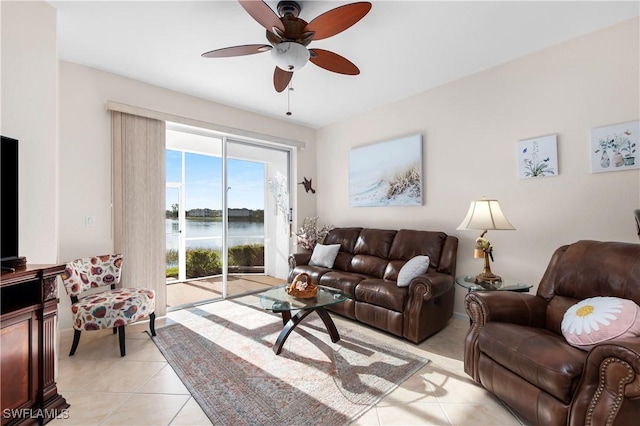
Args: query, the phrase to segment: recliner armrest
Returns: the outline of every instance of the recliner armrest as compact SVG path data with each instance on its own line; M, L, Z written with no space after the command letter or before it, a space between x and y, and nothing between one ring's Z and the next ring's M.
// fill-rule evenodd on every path
M465 308L473 324L481 326L491 321L511 323L521 325L535 327L544 327L547 301L541 297L529 294L506 291L492 291L488 292L472 292L467 294L465 298Z
M472 292L467 294L465 298L465 309L471 320L471 324L465 339L464 354L464 370L475 382L480 383L478 364L480 352L478 346L478 337L487 322L503 322L534 327L544 327L547 302L544 298L529 294L506 291L490 291L488 292Z
M636 337L613 340L597 345L591 349L586 360L583 376L574 397L567 425L603 424L636 424L640 415L640 338Z

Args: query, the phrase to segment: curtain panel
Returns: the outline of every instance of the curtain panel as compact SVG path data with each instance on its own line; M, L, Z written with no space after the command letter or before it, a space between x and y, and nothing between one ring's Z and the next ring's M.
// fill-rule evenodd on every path
M124 257L121 281L123 287L142 287L154 289L156 293L156 316L166 316L165 229L165 122L111 110L112 118L113 168L113 210L114 248L117 253L122 253Z

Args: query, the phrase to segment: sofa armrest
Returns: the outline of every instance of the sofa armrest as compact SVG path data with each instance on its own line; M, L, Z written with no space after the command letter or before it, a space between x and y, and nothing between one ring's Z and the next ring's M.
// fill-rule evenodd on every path
M640 337L613 340L593 347L587 356L583 376L574 396L569 418L568 425L602 424L636 424L640 415Z
M420 275L416 277L410 282L409 289L409 297L420 297L424 301L441 296L443 294L451 290L454 284L453 276L447 274L431 272L429 273Z
M288 261L289 265L288 282L292 282L294 279L296 274L294 269L298 266L308 265L311 258L311 253L307 252L302 252L300 253L294 253L289 255Z
M296 266L303 265L308 265L311 258L312 253L308 252L303 252L297 253L290 254L288 261L290 270L293 270Z
M464 354L464 371L478 383L480 383L478 372L478 364L480 352L478 346L478 337L487 322L504 322L526 326L537 327L544 327L547 302L544 298L529 294L506 291L490 291L486 292L470 292L465 297L465 308L471 323L465 339Z
M403 336L414 343L419 343L430 335L441 329L451 316L453 312L454 280L452 275L431 271L426 274L420 275L412 280L409 285L404 309Z

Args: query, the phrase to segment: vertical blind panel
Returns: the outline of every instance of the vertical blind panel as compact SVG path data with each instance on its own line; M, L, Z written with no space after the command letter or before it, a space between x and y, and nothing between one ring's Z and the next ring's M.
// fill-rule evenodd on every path
M122 286L127 287L143 287L155 289L156 294L156 315L161 316L166 314L165 239L165 125L163 121L116 112L112 112L114 156L114 242L116 251L121 252L124 256L122 275Z

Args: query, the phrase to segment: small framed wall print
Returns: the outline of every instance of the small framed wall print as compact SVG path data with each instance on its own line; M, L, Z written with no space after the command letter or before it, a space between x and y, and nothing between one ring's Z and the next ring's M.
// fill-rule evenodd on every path
M638 155L638 147L640 128L640 121L633 121L624 123L596 128L591 129L591 173L627 170L640 168L640 163Z
M518 141L518 175L519 179L525 179L543 177L558 176L557 145L557 136L556 134Z

